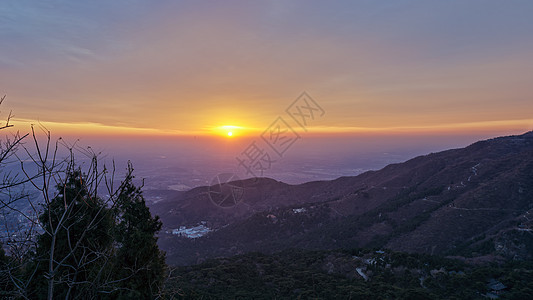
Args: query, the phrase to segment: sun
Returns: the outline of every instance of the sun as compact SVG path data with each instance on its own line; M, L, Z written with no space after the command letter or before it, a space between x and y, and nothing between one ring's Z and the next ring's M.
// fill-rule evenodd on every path
M241 136L242 133L244 128L240 126L230 125L226 125L222 126L219 126L214 128L214 130L217 135L221 135L226 137L229 138L233 138Z

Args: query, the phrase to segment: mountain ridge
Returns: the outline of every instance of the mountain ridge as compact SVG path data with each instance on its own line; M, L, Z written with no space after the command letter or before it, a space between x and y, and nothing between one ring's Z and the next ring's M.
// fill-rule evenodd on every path
M533 131L520 135L494 138L476 142L464 148L452 149L416 157L402 163L392 164L376 171L368 171L356 176L345 176L329 181L317 181L296 185L289 185L272 179L260 178L254 182L242 181L245 191L245 199L235 207L222 209L211 203L206 193L209 187L200 187L184 193L179 197L152 207L153 212L160 215L166 228L204 223L214 230L204 237L192 240L170 234L161 234L160 241L162 248L166 249L171 263L182 264L194 263L208 257L227 256L254 251L273 252L287 248L324 249L362 247L388 248L400 251L447 255L492 255L508 257L531 257L531 224L528 218L533 206Z

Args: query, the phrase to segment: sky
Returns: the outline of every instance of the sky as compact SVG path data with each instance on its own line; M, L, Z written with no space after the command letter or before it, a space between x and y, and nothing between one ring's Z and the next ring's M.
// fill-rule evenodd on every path
M98 0L90 1L44 0L1 0L0 8L0 95L7 95L1 111L13 110L14 121L23 131L29 123L40 123L56 133L85 136L159 135L220 136L234 130L233 138L261 133L279 117L293 122L286 110L304 91L321 107L323 114L309 121L304 131L307 135L422 133L426 134L482 132L487 135L524 132L533 129L533 17L533 1L421 1L281 1L198 1Z

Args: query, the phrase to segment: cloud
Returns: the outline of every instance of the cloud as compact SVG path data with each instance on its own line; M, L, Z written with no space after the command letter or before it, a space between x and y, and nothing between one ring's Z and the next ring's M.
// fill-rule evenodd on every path
M444 122L457 123L520 119L528 119L530 115L528 104L531 98L528 79L532 77L533 39L530 35L533 25L527 13L530 4L525 2L515 6L503 6L496 1L475 2L431 3L420 1L386 3L341 1L333 3L314 1L215 2L171 1L105 1L77 2L57 1L7 1L0 7L0 38L6 42L0 61L4 71L0 73L0 88L14 100L18 116L58 122L88 122L108 125L191 131L227 124L234 124L262 128L283 112L287 105L305 89L319 101L329 115L320 125L332 128L430 126Z

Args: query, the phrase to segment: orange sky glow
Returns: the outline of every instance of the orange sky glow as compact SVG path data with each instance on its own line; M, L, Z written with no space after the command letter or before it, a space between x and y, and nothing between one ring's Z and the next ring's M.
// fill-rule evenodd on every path
M0 93L8 95L1 111L12 110L19 130L28 130L30 124L41 124L57 135L82 136L208 136L229 138L226 126L233 126L231 139L259 135L279 116L289 119L285 110L304 90L323 108L324 116L313 120L302 133L317 136L323 135L465 133L486 132L516 134L533 129L533 120L531 79L533 75L533 23L527 11L531 4L506 5L498 1L486 1L482 7L461 1L431 4L421 0L411 6L393 2L389 3L294 1L238 2L202 4L190 1L157 3L140 1L130 5L125 2L81 4L66 1L57 7L45 3L10 1L11 5L0 11L5 24L0 27L0 36L4 44L0 58Z

